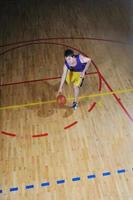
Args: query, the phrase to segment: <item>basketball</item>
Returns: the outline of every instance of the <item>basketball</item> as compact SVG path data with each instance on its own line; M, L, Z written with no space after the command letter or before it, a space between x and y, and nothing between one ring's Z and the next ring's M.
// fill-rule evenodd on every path
M57 103L61 106L65 105L66 103L66 97L63 95L58 95L57 98Z

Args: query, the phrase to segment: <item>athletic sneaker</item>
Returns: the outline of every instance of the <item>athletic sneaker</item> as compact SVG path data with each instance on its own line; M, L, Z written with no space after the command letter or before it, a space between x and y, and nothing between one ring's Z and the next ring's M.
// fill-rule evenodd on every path
M77 110L78 107L78 103L77 102L73 102L72 108L75 110Z

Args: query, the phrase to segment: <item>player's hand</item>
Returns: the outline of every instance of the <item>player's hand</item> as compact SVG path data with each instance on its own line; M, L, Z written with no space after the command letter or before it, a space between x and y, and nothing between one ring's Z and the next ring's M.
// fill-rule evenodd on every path
M81 72L80 77L80 78L84 78L85 76L85 72Z

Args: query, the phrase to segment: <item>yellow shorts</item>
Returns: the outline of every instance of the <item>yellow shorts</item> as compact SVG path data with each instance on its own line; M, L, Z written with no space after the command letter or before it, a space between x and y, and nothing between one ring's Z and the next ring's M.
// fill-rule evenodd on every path
M80 72L78 72L68 71L66 78L67 85L68 84L72 83L76 86L80 86L81 80L80 76Z

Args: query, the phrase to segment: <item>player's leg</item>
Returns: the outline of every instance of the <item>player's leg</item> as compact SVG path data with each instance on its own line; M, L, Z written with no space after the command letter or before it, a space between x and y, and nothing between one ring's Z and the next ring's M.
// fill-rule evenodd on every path
M80 73L79 72L75 72L73 76L73 81L74 87L73 85L74 95L74 101L72 106L74 109L75 111L78 107L78 99L80 87L81 82Z
M79 91L79 87L74 85L73 90L74 88L74 101L72 106L74 109L75 111L78 107L78 101Z

